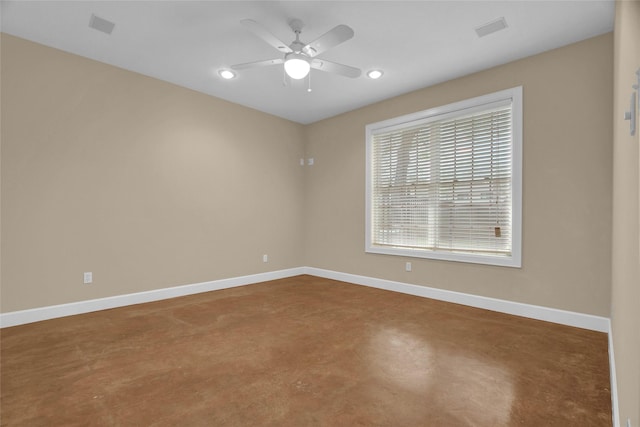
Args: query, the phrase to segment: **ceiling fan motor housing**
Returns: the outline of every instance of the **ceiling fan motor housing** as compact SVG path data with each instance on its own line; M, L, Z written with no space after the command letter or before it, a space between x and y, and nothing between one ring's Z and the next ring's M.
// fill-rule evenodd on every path
M303 53L303 49L305 45L305 44L298 40L298 37L296 40L291 43L290 48L294 53Z

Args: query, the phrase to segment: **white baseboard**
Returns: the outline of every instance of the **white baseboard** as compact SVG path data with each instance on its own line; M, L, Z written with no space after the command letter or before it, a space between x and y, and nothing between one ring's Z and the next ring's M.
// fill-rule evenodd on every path
M299 275L306 274L423 297L475 307L535 319L603 332L609 332L609 319L602 317L486 297L393 281L310 267L300 267L289 269L174 287L77 302L5 313L0 313L0 327L7 327L67 316L188 295L240 286Z
M51 306L4 313L0 313L0 328L14 326L62 317L137 304L167 299L177 297L241 286L305 274L303 267L276 271L192 284L122 295Z
M615 365L614 346L612 329L611 322L609 322L608 337L609 364L610 370L610 387L612 406L612 417L613 427L621 427L618 402L617 385L616 369Z
M306 274L382 289L454 303L540 320L602 332L609 332L609 318L544 307L474 295L393 281L368 277L310 267L305 267L304 270Z

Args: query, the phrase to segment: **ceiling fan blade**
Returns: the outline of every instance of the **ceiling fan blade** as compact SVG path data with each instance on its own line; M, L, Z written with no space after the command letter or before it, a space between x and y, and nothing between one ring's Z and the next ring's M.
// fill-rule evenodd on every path
M260 67L274 65L281 64L285 61L280 58L272 59L252 62L233 65L232 64L231 69L236 70L240 70Z
M251 19L244 19L240 21L240 22L251 31L273 47L284 53L292 52L288 45L279 39L270 32L259 23Z
M354 32L348 25L338 25L329 31L307 45L303 48L303 52L310 57L314 57L329 49L342 43L350 39L354 36Z
M358 78L361 74L361 69L333 62L322 59L314 59L311 63L312 68L327 72L338 74L346 77L353 78Z

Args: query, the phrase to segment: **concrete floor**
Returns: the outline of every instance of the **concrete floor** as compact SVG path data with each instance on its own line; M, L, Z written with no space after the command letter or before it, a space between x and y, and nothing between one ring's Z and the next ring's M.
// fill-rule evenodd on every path
M606 334L564 326L308 276L287 279L2 329L1 334L1 425L6 426L487 426L611 426L611 408Z

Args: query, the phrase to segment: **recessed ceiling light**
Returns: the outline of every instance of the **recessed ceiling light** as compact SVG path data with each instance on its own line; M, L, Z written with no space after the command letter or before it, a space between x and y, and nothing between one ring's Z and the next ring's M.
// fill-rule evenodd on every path
M378 79L383 76L383 71L379 70L372 70L368 72L367 71L367 76L372 79Z
M224 79L233 79L236 75L233 71L226 69L224 69L219 71L219 75Z

